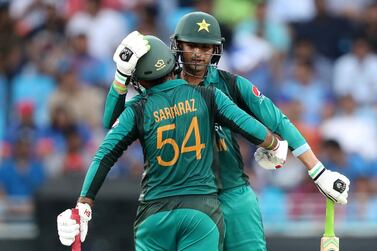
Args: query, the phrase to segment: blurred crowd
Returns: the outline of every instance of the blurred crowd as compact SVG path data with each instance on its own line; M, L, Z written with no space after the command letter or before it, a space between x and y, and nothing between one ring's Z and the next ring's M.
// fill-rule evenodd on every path
M327 168L341 172L351 180L351 199L343 214L354 218L377 221L377 84L377 0L248 0L65 0L0 0L0 214L10 208L3 201L27 201L26 206L14 209L24 212L30 210L28 206L35 193L47 180L68 175L81 175L86 172L92 157L106 132L102 125L102 117L106 95L113 79L115 67L111 57L116 47L125 35L134 30L158 36L167 43L179 18L190 11L199 10L213 14L219 21L225 38L224 52L218 67L244 76L259 88L264 95L270 97L301 131ZM323 212L323 207L302 207L294 205L317 205L323 199L300 163L290 156L285 167L277 172L264 171L253 163L253 154L255 147L240 138L240 145L253 188L260 194L263 213L268 213L264 206L271 203L279 206L282 218ZM128 179L139 179L143 168L143 156L139 143L134 143L108 175ZM131 86L127 99L136 94ZM306 196L313 192L320 196Z

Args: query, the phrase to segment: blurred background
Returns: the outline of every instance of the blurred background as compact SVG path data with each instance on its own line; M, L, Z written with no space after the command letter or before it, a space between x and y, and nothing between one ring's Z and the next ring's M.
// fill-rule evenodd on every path
M112 82L115 67L112 61L112 55L117 45L127 33L138 29L141 33L157 35L169 44L169 39L179 18L190 11L199 10L213 14L220 21L226 47L218 67L243 75L258 87L262 93L272 99L301 131L327 168L343 173L352 181L348 206L336 206L336 233L341 238L341 250L376 250L377 240L377 0L369 0L179 0L0 0L0 250L71 250L61 246L57 238L56 217L61 211L74 205L80 191L83 178L92 157L106 132L101 123L106 94ZM324 226L325 199L316 189L300 162L290 156L285 167L275 172L264 171L253 163L254 147L240 137L239 141L252 186L259 196L269 250L318 250ZM84 250L132 250L132 223L135 216L143 158L140 145L134 143L111 171L98 197ZM136 94L131 86L127 99Z

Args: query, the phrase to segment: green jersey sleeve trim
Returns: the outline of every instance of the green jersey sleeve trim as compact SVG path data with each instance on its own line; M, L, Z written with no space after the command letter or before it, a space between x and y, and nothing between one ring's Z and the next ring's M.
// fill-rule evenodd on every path
M292 154L296 157L300 156L302 154L311 149L309 145L310 144L305 143L305 144L297 148L293 151L292 150Z
M130 107L123 112L119 119L119 122L114 124L112 129L108 133L97 151L87 172L82 189L80 194L81 196L90 198L94 200L96 195L103 183L107 175L111 168L130 144L138 138L138 133L135 121L135 111Z
M235 132L239 133L251 142L257 145L261 144L267 136L267 129L265 126L242 110L234 103L223 93L219 90L215 89L215 119L222 125L230 129Z

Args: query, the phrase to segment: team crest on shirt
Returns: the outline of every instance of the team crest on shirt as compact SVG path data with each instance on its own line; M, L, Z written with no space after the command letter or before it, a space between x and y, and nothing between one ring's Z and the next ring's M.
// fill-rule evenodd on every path
M166 65L163 59L158 59L155 64L154 66L155 66L157 71L158 71L164 68Z
M113 124L111 128L113 129L114 128L119 125L119 118L117 118L115 122Z

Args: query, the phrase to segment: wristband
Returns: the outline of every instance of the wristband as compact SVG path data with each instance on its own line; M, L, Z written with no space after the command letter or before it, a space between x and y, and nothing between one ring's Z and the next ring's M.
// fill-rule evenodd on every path
M277 148L275 145L274 149L272 149L273 144L274 146L275 140L276 140L274 136L272 136L272 140L270 144L266 147L264 148L267 150L276 150ZM278 144L277 145L278 147Z
M128 91L128 87L125 85L121 83L116 80L114 80L112 85L114 88L118 93L123 94L127 92Z
M320 162L318 162L313 168L308 171L309 174L311 178L315 181L317 180L322 173L326 170L322 163Z
M115 73L115 77L114 75L115 80L121 84L126 85L129 83L130 76L125 75L122 73L117 69Z

